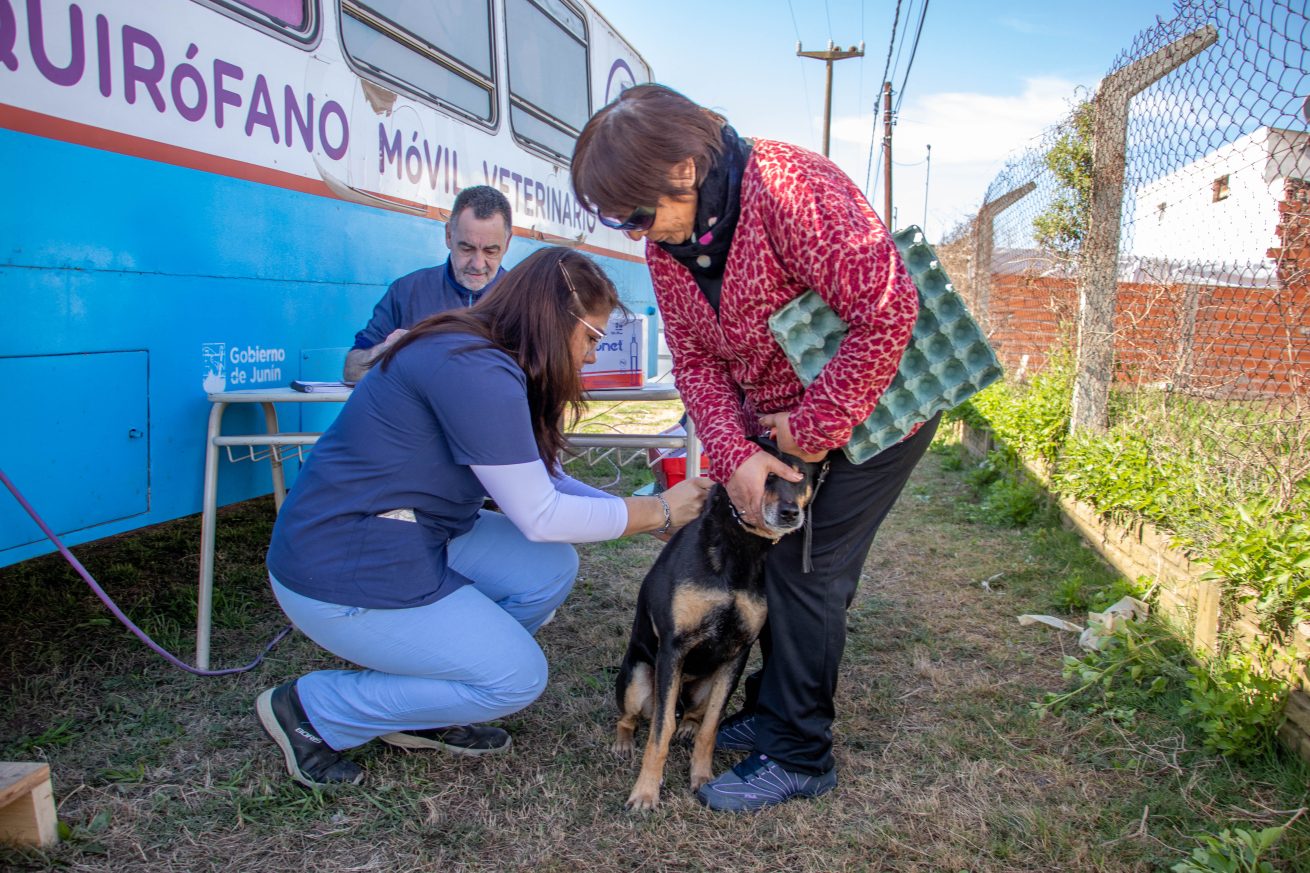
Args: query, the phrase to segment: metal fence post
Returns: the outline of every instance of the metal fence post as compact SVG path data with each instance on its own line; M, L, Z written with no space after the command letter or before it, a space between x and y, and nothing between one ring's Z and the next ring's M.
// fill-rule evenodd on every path
M1079 307L1077 364L1071 416L1071 428L1104 429L1108 423L1107 409L1109 390L1113 378L1114 324L1117 302L1118 259L1124 177L1128 110L1130 99L1216 42L1218 31L1209 24L1116 71L1104 80L1094 100L1096 113L1093 137L1093 170L1086 234L1081 246L1078 284Z
M978 214L975 228L976 238L974 262L974 273L970 280L976 314L981 319L984 330L988 332L992 329L990 309L991 265L994 246L994 220L996 216L1036 189L1036 184L1031 181L982 205Z

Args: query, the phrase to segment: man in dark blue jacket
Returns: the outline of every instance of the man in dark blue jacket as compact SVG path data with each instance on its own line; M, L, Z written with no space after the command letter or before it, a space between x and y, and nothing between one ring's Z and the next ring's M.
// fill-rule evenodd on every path
M446 244L450 252L449 260L443 265L418 270L396 280L377 304L367 325L356 334L354 346L347 354L343 376L346 381L355 382L362 378L369 365L417 322L440 311L472 305L504 272L500 265L512 236L512 216L510 204L499 190L486 186L464 188L457 197L445 229Z

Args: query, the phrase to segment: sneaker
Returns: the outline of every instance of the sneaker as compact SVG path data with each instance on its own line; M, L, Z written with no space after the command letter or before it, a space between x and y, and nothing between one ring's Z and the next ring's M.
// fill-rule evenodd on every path
M715 750L754 751L756 736L755 721L755 714L739 711L720 723L716 736Z
M818 797L834 789L837 783L835 767L820 776L812 776L787 770L764 754L752 754L730 770L700 788L696 793L697 800L717 811L758 811L797 797Z
M512 745L512 740L508 732L500 728L482 725L462 725L449 727L389 733L380 737L386 744L410 750L421 749L446 751L456 755L473 756L501 753L509 750Z
M322 739L308 719L299 698L294 681L261 693L256 702L256 713L262 728L281 750L289 773L294 780L312 788L324 788L344 784L359 784L365 775L361 767L345 758Z

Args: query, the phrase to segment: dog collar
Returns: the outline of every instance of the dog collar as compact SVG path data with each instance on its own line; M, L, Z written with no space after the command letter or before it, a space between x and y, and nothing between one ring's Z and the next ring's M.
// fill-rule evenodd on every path
M761 532L767 529L757 527L748 523L738 510L732 500L729 500L729 506L732 515L739 525L751 533L762 538L771 540L772 544L776 545L782 537L773 535L771 530L767 533Z

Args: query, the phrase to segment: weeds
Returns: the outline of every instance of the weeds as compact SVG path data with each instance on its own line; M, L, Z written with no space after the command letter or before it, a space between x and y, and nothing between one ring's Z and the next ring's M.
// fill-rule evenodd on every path
M1282 837L1286 830L1306 810L1302 809L1297 812L1287 824L1255 831L1239 828L1225 829L1217 835L1201 835L1202 846L1193 850L1190 858L1171 867L1172 873L1275 873L1275 867L1263 858Z
M1191 720L1201 732L1206 749L1233 759L1247 761L1268 756L1274 752L1275 733L1289 691L1288 682L1271 671L1268 654L1254 656L1234 651L1213 659L1209 664L1194 664L1189 668L1191 674L1186 683L1191 696L1182 702L1179 713Z
M1296 623L1310 619L1310 520L1310 479L1298 485L1296 502L1288 509L1278 509L1270 499L1262 498L1227 509L1221 517L1225 536L1205 550L1213 569L1206 577L1231 583L1233 598L1238 602L1254 602L1261 630L1279 642L1287 642Z
M1031 705L1039 716L1061 712L1070 707L1077 707L1088 712L1125 713L1154 703L1186 680L1190 658L1184 648L1161 627L1150 622L1140 625L1127 623L1103 640L1103 648L1081 655L1064 657L1062 676L1075 686L1068 691L1047 693L1041 701Z

